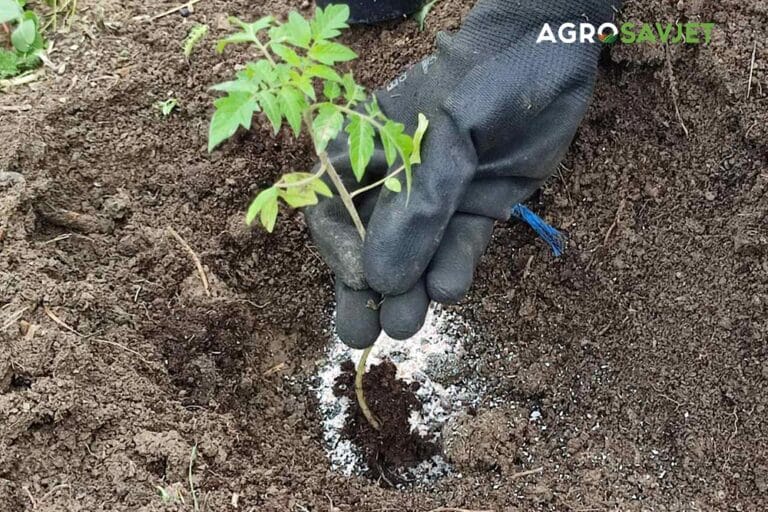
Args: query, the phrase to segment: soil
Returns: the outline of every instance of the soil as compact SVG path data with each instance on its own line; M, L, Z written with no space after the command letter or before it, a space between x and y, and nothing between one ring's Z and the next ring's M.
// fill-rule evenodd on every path
M422 410L422 405L416 395L419 383L408 384L396 378L397 368L391 361L387 361L371 367L363 377L363 387L367 404L380 425L378 430L372 427L357 404L355 386L356 366L349 360L342 365L342 373L335 383L334 392L337 397L347 397L352 405L343 430L344 438L350 440L362 451L364 464L368 467L365 475L385 486L396 487L410 483L406 470L414 467L440 453L439 446L412 431L409 421L411 414Z
M286 131L273 138L263 122L210 156L204 151L212 98L209 85L225 80L246 56L241 50L217 56L210 42L224 33L227 14L249 18L311 7L301 0L210 0L198 3L191 15L146 20L176 2L81 0L73 27L56 35L51 60L66 67L0 93L0 404L0 511L194 510L188 477L194 446L197 452L191 472L202 510L425 511L439 507L497 510L768 510L768 228L768 8L764 1L625 2L624 20L717 22L711 46L615 46L604 53L594 102L560 171L529 204L571 237L566 256L555 260L523 225L499 224L470 295L457 310L477 333L465 347L474 365L461 371L484 382L488 399L447 428L446 450L459 471L428 486L397 491L363 476L346 478L328 469L311 382L330 335L331 277L311 245L300 214L290 213L274 235L243 228L243 212L254 192L285 169L307 169L312 164L306 141L294 142ZM413 20L353 30L344 37L362 55L354 70L367 86L377 87L431 51L436 31L456 29L472 2L438 1L422 34ZM212 34L187 63L179 46L193 22L209 23ZM210 284L207 294L188 251L167 231L173 227L198 255ZM170 96L178 97L180 108L165 120L152 105ZM186 498L161 501L158 485Z

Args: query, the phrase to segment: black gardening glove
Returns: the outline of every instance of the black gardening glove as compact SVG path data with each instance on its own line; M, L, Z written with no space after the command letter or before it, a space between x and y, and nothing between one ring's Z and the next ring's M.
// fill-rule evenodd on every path
M600 49L599 43L535 43L545 22L556 30L564 22L601 24L613 19L614 3L595 0L547 0L541 1L479 0L456 36L439 35L437 54L414 67L377 96L383 111L390 118L405 123L409 134L415 130L419 113L424 113L431 123L422 147L423 163L414 170L411 198L384 190L364 199L368 232L360 261L360 242L347 219L331 200L308 211L308 224L320 250L337 275L337 330L342 340L358 348L373 344L381 327L394 338L405 338L420 328L430 300L457 303L469 289L476 264L488 244L495 220L508 220L512 206L525 200L552 174L564 156L590 101ZM343 172L351 176L346 160L346 143L338 140L333 150ZM379 157L373 167L373 179L385 172ZM384 296L380 311L372 309Z

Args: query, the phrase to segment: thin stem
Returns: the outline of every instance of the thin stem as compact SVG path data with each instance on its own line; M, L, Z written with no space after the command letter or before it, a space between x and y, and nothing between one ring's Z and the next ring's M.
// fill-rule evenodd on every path
M344 106L333 104L338 110L345 113L349 115L354 115L359 117L367 121L374 126L380 130L384 130L384 126L380 123L374 118L370 116Z
M364 241L366 233L364 225L354 204L352 197L335 169L329 160L326 152L322 152L319 156L320 157L321 165L326 167L328 176L337 190L340 198L345 207L349 213L358 232Z
M195 512L199 511L199 505L197 496L194 485L193 475L193 471L194 465L197 455L197 445L195 445L192 450L188 471L188 480L191 494L192 494L194 510Z
M325 174L327 170L325 166L321 164L320 169L316 173L311 176L299 181L292 183L276 183L275 186L281 189L286 189L297 188L305 186L320 178Z
M355 391L359 405L364 416L372 427L376 430L381 430L381 425L368 406L364 396L363 382L363 378L365 371L367 359L372 350L373 347L370 347L364 351L358 364L355 380Z
M254 42L264 56L273 67L276 66L276 63L269 52L266 46L256 37L254 40Z
M310 112L305 112L303 116L303 121L307 128L311 136L316 153L320 160L321 170L325 170L336 189L343 204L351 217L356 228L362 240L365 240L366 230L352 199L352 197L330 160L326 151L318 151L317 143L312 128L312 121ZM365 373L367 359L373 347L371 346L363 352L360 362L357 368L355 379L355 391L359 407L370 425L376 430L381 430L381 426L372 413L365 399L363 384L363 377Z
M356 190L349 195L353 198L361 194L381 186L389 179L395 177L405 170L405 166L401 166L396 170L391 173L378 181L371 184L365 187Z

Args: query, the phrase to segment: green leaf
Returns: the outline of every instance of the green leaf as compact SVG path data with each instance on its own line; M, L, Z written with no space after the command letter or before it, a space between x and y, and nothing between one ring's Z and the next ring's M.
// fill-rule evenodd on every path
M361 86L357 84L352 73L348 72L342 77L342 85L344 89L344 96L347 101L352 104L366 99L365 89Z
M165 117L169 116L178 105L178 100L174 97L164 101L157 102L155 105L161 112L164 118Z
M33 69L37 67L41 64L41 60L34 54L22 54L12 50L11 51L0 48L0 79L6 79L17 75L25 71Z
M337 136L343 127L344 117L332 104L323 104L318 109L318 113L313 122L312 128L317 149L321 152L325 150L329 142Z
M226 47L232 44L253 43L254 41L253 37L247 34L243 33L237 33L228 36L218 41L216 47L216 52L220 54L224 51Z
M258 102L269 120L273 128L275 134L277 134L282 124L282 113L276 97L271 92L263 91L257 95Z
M302 208L307 206L316 205L318 202L317 196L312 189L308 187L298 187L285 189L281 189L280 196L291 208Z
M341 89L339 85L335 82L331 81L326 81L324 85L323 94L329 101L333 101L338 98L341 94Z
M295 184L304 181L308 183L301 188L305 187L320 195L327 197L332 197L333 195L328 185L319 178L315 176L315 174L303 172L296 172L287 174L282 177L281 182L285 184Z
M297 89L291 86L285 86L279 91L278 98L278 103L283 114L292 128L295 136L298 137L301 132L302 116L303 111L307 108L305 97L303 93Z
M265 59L261 59L255 63L248 63L245 69L238 74L238 77L241 73L245 76L247 76L256 80L260 80L271 85L275 85L278 78L275 68L272 63Z
M307 67L304 71L306 75L313 77L318 77L327 80L335 82L341 82L342 79L335 70L325 65L321 64L314 64Z
M17 75L20 71L18 67L18 59L15 52L5 50L0 47L0 80Z
M262 208L260 212L260 222L269 233L273 232L278 212L278 202L276 197L274 200L267 201Z
M229 23L240 27L243 31L253 35L255 35L260 31L269 27L275 20L273 16L269 15L261 18L251 23L245 22L234 16L228 18Z
M402 189L402 186L400 182L396 178L392 177L387 179L384 184L386 188L393 192L398 193L400 193Z
M22 17L23 12L16 0L0 0L0 23L5 23L18 20Z
M350 27L347 23L350 13L348 6L343 4L332 4L327 6L325 10L319 7L316 8L314 19L311 22L312 37L316 40L330 39L340 35L340 30Z
M357 58L357 54L349 48L338 43L326 41L317 41L309 50L308 55L310 58L326 65L333 65L339 62L345 62Z
M226 82L212 86L210 89L225 92L240 92L254 94L258 92L265 81L271 85L276 79L276 74L271 64L265 60L261 60L255 63L248 63L244 69L239 71L236 76L237 80Z
M431 10L434 6L438 0L432 0L427 3L415 14L415 18L419 25L420 31L424 31L426 19Z
M209 131L209 138L208 151L210 152L222 142L234 135L240 126L246 129L250 129L252 118L254 113L259 111L259 106L251 94L244 93L232 93L225 97L217 99L214 103L216 110L211 120Z
M319 178L318 178L310 182L310 187L318 194L327 197L333 197L333 193L326 183Z
M271 43L270 47L274 53L280 57L289 64L293 66L300 66L302 61L298 54L293 50L291 48L280 43Z
M353 172L358 182L361 180L370 161L374 152L374 142L375 132L373 126L358 115L350 116L350 120L345 130L349 135L348 141L350 161L352 166Z
M275 82L276 84L285 85L289 84L291 80L291 73L295 71L291 65L281 63L276 65L274 69L275 71L276 80Z
M290 74L290 85L292 85L303 92L303 93L314 101L316 100L316 96L312 80L308 75L302 75L293 69Z
M308 49L312 36L310 25L310 23L299 14L294 11L288 14L288 21L282 25L283 33L286 41L301 48Z
M365 106L367 112L370 117L376 118L382 115L376 96L372 95L371 101L367 102Z
M280 195L288 205L294 208L301 208L307 206L318 204L318 199L316 195L316 186L314 182L317 181L313 174L300 172L285 174L281 180L285 187L280 190ZM290 186L298 184L302 182L306 182L299 186Z
M246 224L251 225L263 208L268 202L276 202L278 195L278 191L276 187L271 187L260 192L250 205L246 215Z
M413 165L418 165L422 163L421 156L421 145L425 134L429 126L429 122L425 115L419 112L418 119L418 126L413 136L412 151L410 158L410 163Z
M396 160L398 155L400 152L400 145L401 137L404 133L405 128L403 124L388 120L383 127L379 131L380 138L384 147L386 159L389 166L392 166Z
M260 84L261 83L239 79L232 81L224 82L213 86L209 89L228 93L241 93L254 94L260 90Z
M13 31L11 35L11 40L15 49L22 53L25 53L31 50L37 34L36 26L33 20L29 19L22 20Z
M240 27L242 31L231 35L219 41L215 50L219 53L223 52L226 47L231 44L248 43L252 43L258 41L258 32L268 27L273 24L274 20L273 16L266 16L252 23L247 23L235 17L228 18L230 24Z

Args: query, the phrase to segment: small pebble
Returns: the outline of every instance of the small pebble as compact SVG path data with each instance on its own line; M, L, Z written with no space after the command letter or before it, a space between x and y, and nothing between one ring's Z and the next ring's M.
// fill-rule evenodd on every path
M191 12L189 8L185 6L186 7L182 7L179 12L181 16L186 18L187 17L189 16Z

